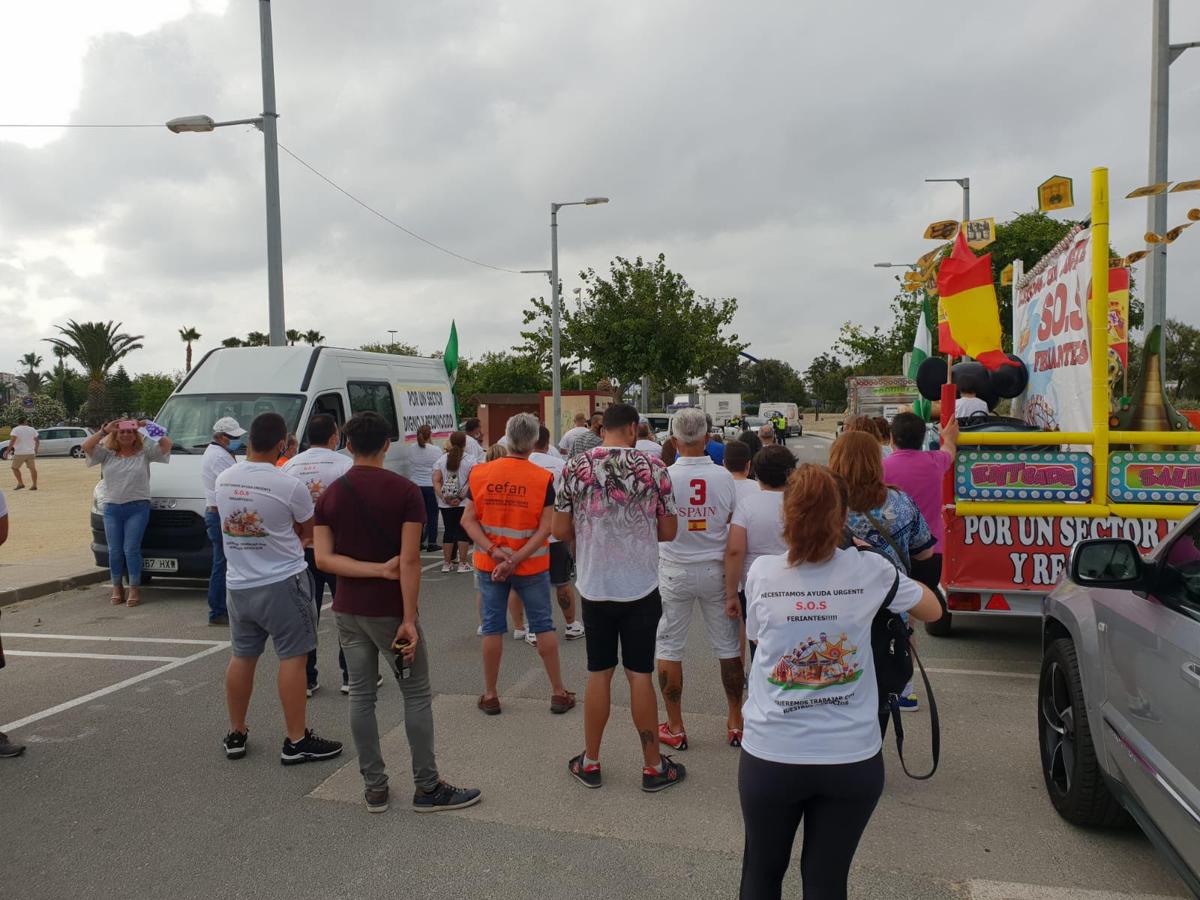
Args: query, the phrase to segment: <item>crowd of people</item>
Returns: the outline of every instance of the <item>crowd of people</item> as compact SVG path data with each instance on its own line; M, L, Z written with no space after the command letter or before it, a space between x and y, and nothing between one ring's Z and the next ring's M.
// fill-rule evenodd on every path
M439 446L424 427L408 450L409 478L385 468L391 427L375 412L357 413L340 428L328 414L311 418L302 452L287 454L292 437L281 415L264 412L245 429L231 417L217 420L201 468L213 554L208 620L230 628L232 652L225 679L229 730L222 744L229 760L247 756L250 730L247 720L256 667L270 637L279 660L278 689L286 730L279 757L285 766L335 758L344 745L317 735L307 720L307 700L318 688L317 627L326 588L332 597L342 681L369 812L388 809L389 786L376 717L377 690L389 672L402 688L417 812L457 809L479 802L481 789L456 787L441 777L435 757L429 651L420 620L421 552L442 551L444 573L473 573L480 618L483 715L500 715L499 674L508 627L535 646L546 674L551 714L565 715L578 704L562 673L554 609L558 605L567 639L585 639L587 663L581 750L565 763L571 777L590 790L602 787L601 748L611 712L611 683L619 663L630 686L630 711L642 755L642 789L654 793L682 784L689 773L675 755L690 747L682 703L685 644L697 606L714 653L727 709L723 742L740 751L738 785L745 829L741 895L778 898L797 830L803 825L802 879L807 897L843 897L854 852L884 787L879 703L870 648L870 623L881 607L930 622L944 612L934 591L940 570L939 484L955 453L956 427L943 431L943 450L925 451L925 422L910 413L897 414L885 434L873 421L850 422L831 448L828 466L800 464L771 426L721 441L700 409L680 409L660 445L632 406L616 403L592 417L579 416L556 447L536 415L514 415L503 438L484 451L479 420L470 419ZM144 421L109 422L83 444L88 464L103 467L113 603L139 603L140 542L149 514L149 465L170 462L171 439L143 437ZM906 688L902 707L917 709L917 697Z

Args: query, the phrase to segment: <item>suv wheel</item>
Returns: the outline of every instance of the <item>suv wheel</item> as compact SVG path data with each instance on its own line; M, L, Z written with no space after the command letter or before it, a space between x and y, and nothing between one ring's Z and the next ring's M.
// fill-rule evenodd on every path
M83 458L85 455L83 451L81 446L76 446L71 448L70 453L70 457L77 459Z
M1114 826L1126 820L1126 814L1108 790L1101 771L1090 729L1075 647L1069 639L1059 639L1050 644L1043 656L1038 693L1038 725L1040 754L1044 779L1051 803L1062 817L1074 824L1084 826Z
M11 447L0 450L0 460L8 460L12 454Z

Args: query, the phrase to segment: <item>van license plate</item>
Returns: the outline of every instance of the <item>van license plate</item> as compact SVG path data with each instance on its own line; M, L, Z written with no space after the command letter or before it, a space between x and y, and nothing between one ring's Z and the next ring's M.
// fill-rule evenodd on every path
M151 558L147 558L143 560L143 571L158 572L178 572L178 559Z

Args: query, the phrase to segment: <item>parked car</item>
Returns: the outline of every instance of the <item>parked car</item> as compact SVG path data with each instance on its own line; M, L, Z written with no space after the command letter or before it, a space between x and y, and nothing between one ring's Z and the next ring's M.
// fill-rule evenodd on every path
M1200 713L1200 512L1197 508L1144 558L1132 541L1115 539L1084 540L1075 546L1069 560L1069 577L1044 600L1043 654L1038 697L1038 731L1044 780L1052 804L1065 819L1080 826L1116 825L1132 817L1192 890L1200 897Z
M72 426L59 426L57 427L37 429L40 440L38 456L42 457L55 456L69 456L75 458L83 458L82 443L92 433L91 429ZM11 441L2 441L0 445L0 459L7 460L12 456Z

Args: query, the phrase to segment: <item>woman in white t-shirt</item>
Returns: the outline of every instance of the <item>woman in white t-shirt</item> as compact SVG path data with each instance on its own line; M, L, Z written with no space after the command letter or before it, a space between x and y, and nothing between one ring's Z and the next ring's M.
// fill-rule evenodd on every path
M472 571L467 559L469 539L460 524L464 511L463 503L467 495L469 474L475 463L475 459L466 453L467 434L457 430L450 436L448 450L437 459L433 466L432 480L444 525L442 549L444 558L442 573L453 573L456 544L459 559L458 572L467 573Z
M433 471L437 461L445 454L432 442L430 425L422 425L416 431L416 445L410 449L410 478L420 489L423 497L426 515L426 524L423 544L426 551L435 551L439 549L438 540L438 514L439 506L433 480Z
M846 523L846 503L833 475L823 467L804 464L791 476L784 496L783 523L787 554L759 556L746 576L747 636L759 644L750 672L739 772L739 789L745 832L741 893L742 898L779 897L798 826L804 821L802 876L804 897L845 897L848 873L856 848L881 794L884 781L878 695L871 646L871 622L895 584L897 589L888 607L926 621L940 618L941 606L929 589L903 575L885 558L876 553L837 549Z

